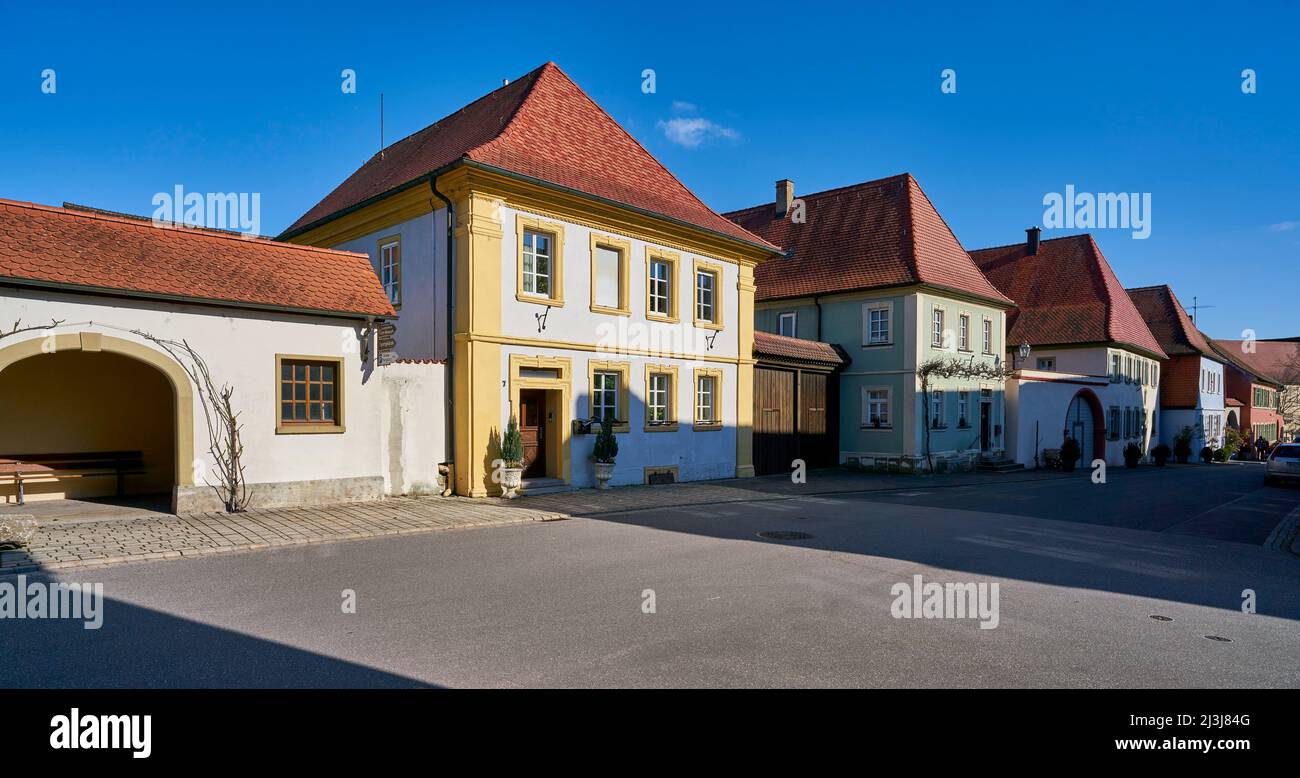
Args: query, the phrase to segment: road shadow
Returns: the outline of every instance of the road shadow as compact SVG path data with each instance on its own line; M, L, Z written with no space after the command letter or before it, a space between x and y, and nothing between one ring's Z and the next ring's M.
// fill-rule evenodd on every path
M101 629L84 630L83 621L68 619L6 619L3 623L5 651L0 666L0 688L435 688L428 683L154 610L105 597ZM28 581L46 582L46 576L28 576ZM16 583L17 577L5 577L2 581Z

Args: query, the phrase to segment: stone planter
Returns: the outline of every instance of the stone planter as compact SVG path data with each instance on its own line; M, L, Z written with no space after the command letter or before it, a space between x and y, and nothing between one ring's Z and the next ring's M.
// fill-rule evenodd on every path
M512 499L518 496L516 491L521 487L523 467L511 468L507 467L503 469L502 492L502 497L508 499Z
M594 463L595 471L595 477L597 481L597 488L603 490L609 488L608 483L612 478L615 463L611 462L607 463L599 462Z

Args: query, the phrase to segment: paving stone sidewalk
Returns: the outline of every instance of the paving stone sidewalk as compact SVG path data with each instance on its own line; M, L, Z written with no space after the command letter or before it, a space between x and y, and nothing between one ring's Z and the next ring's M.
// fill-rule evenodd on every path
M0 574L210 555L220 553L472 527L492 526L566 518L563 514L495 499L431 498L394 498L381 501L294 509L254 510L238 514L212 513L180 515L153 514L145 517L42 524L28 548L0 551Z

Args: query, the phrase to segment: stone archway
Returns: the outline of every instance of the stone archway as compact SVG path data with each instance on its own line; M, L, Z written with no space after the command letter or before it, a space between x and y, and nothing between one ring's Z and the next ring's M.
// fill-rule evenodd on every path
M193 390L189 376L182 367L166 354L135 342L95 332L74 332L31 338L7 345L0 341L0 380L7 368L31 358L75 352L116 355L153 368L164 378L171 395L171 448L172 476L170 480L172 511L176 508L177 491L182 487L192 486L194 453ZM103 363L111 365L112 360Z
M1106 420L1100 400L1090 388L1081 388L1071 399L1067 407L1066 419L1063 428L1063 435L1068 436L1078 429L1091 429L1091 440L1079 440L1084 466L1090 466L1093 458L1106 459ZM1085 412L1091 417L1089 422L1082 418Z

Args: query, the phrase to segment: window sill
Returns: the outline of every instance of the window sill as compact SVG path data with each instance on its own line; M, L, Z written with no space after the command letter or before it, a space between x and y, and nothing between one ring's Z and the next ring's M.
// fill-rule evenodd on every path
M631 316L631 309L612 308L596 305L591 305L589 310L593 313L618 316Z
M668 316L660 314L647 312L646 316L646 320L649 321L675 324L681 322L678 316Z
M862 344L862 348L866 349L875 348L888 348L894 345L893 341L881 341L883 342L866 343Z
M543 296L526 294L528 293L516 293L516 299L520 302L547 306L555 308L560 308L564 307L564 301L562 297L554 298Z
M304 423L302 424L277 424L275 432L278 434L336 434L345 432L345 427L342 425L319 423Z
M677 432L679 429L679 425L676 421L671 423L645 424L644 431L648 433L671 432Z
M874 431L883 432L892 431L893 429L892 425L884 425L878 426L864 425L859 427L861 431Z
M724 325L720 323L716 323L706 320L697 319L693 322L695 327L717 331L721 331L724 329Z
M721 422L696 422L693 426L693 430L699 432L716 431L720 431L724 428Z

